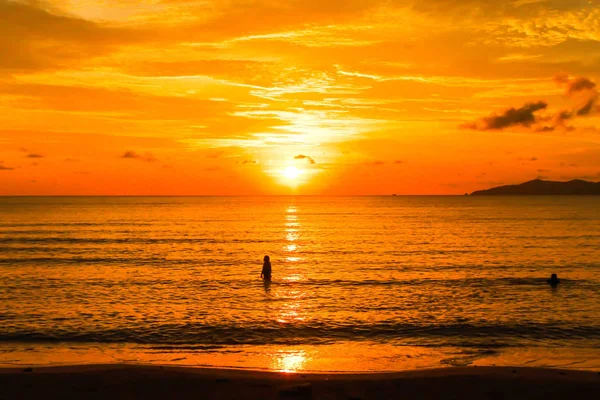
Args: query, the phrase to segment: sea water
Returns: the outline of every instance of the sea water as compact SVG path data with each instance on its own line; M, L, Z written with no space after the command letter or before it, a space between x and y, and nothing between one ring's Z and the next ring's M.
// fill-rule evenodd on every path
M600 370L600 197L294 197L0 197L0 366L21 365L130 362L294 371L386 371L458 365L523 365ZM265 283L260 277L263 255L272 257L273 281ZM562 282L556 288L546 284L551 273L557 273Z

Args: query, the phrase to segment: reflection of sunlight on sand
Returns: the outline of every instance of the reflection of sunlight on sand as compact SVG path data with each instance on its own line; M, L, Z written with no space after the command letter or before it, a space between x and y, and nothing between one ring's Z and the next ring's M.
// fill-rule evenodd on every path
M307 359L306 354L304 350L296 350L286 351L280 350L273 358L273 363L272 368L280 372L291 373L297 372L300 370L302 370Z

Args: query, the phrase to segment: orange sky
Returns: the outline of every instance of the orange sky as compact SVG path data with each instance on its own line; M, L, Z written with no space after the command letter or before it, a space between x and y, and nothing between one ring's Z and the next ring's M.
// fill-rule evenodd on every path
M542 177L557 180L579 178L600 181L600 104L596 82L600 82L600 0L509 0L501 1L387 0L0 0L0 195L121 194L151 195L266 194L455 194Z

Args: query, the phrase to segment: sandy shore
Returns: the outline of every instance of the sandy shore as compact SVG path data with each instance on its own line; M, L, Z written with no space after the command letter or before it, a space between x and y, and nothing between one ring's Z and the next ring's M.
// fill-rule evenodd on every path
M293 374L249 371L130 365L88 365L83 366L0 369L0 399L63 399L242 399L342 399L346 400L373 399L594 399L600 399L600 373L592 372L533 368L489 367L448 368L443 369L374 374Z

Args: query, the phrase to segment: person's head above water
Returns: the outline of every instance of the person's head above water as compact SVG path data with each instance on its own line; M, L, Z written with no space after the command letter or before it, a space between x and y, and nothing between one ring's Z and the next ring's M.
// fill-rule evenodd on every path
M560 279L556 276L558 275L554 273L555 274L551 274L551 276L548 280L547 282L553 286L555 286L559 284L560 283Z
M267 255L265 255L263 260L264 260L265 263L270 262L270 257Z

